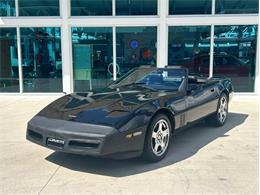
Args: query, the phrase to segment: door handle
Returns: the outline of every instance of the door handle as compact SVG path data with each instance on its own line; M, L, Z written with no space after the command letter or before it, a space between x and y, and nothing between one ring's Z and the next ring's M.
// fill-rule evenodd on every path
M211 88L211 92L214 92L215 91L214 87L212 90Z

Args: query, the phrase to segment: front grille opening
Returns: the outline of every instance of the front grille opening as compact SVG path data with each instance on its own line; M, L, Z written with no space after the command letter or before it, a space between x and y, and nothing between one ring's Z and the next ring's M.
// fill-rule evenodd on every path
M77 147L90 148L97 148L99 145L99 143L90 143L78 141L70 141L69 144L69 146L73 147Z
M56 147L62 149L64 146L64 141L63 143L59 143L51 141L47 139L47 145L49 146Z
M42 141L43 140L43 136L41 134L31 130L28 130L28 133L29 137L30 137L35 140L38 141Z

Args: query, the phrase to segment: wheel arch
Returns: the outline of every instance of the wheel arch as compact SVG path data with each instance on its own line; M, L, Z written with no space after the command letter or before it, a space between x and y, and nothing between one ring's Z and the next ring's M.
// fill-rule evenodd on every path
M227 97L229 103L229 93L227 89L224 89L221 93L221 94L224 93Z
M157 110L153 115L150 120L148 127L148 129L150 125L153 120L157 115L161 114L165 114L168 118L171 124L172 129L172 133L174 132L175 128L175 121L174 114L167 108L161 108Z

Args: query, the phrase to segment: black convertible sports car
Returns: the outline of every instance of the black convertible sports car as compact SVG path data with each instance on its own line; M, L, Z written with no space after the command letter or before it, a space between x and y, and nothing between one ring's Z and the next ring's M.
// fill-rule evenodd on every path
M157 161L162 159L166 154L170 144L171 137L183 127L193 123L201 119L207 118L207 122L217 126L221 126L225 123L228 113L228 105L233 93L233 88L230 80L223 78L204 78L188 75L188 70L183 68L168 68L140 67L131 71L101 91L93 91L82 93L74 93L60 98L47 106L28 122L27 133L27 139L33 142L57 151L79 154L106 157L120 159L141 156L150 161Z

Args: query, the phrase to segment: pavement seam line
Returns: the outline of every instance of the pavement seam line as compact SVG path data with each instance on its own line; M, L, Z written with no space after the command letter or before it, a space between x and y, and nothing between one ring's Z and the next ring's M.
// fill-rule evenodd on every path
M40 190L38 194L38 195L42 194L41 193L49 183L54 176L57 172L59 170L60 166L59 165L51 176L47 181L45 184Z

